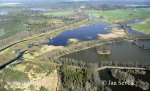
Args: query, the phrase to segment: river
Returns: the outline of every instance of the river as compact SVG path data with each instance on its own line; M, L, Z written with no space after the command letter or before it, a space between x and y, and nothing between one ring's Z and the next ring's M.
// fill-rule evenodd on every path
M8 65L20 59L21 58L22 58L26 51L21 51L23 52L19 52L21 53L15 58L0 66L0 69L2 69L6 67Z

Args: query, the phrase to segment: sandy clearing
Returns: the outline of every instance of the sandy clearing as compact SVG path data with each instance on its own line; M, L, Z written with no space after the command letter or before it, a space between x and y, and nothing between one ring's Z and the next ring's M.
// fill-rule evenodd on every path
M117 30L119 29L114 29L110 32L112 33L106 34L98 34L99 38L102 39L116 38L126 37L125 36L127 35L124 30L121 29Z
M53 73L52 73L48 76L44 76L43 78L44 73L41 77L40 74L37 78L33 79L33 78L29 80L31 81L22 83L18 82L11 82L13 83L8 82L7 84L8 85L4 87L7 88L8 88L8 86L11 88L16 89L14 88L18 88L25 89L25 91L31 91L29 88L30 85L33 85L36 90L39 90L40 87L43 86L49 91L56 91L58 82L58 79L57 70L54 70Z
M43 53L49 52L50 51L58 49L63 49L65 47L61 46L55 46L49 45L51 46L46 45L42 47L40 51Z
M148 24L146 23L150 22L150 19L145 19L145 20L140 23L143 24Z

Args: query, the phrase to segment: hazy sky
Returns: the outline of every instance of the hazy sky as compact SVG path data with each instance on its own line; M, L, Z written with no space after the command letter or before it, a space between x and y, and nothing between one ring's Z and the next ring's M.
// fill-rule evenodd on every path
M3 1L10 2L8 1L13 2L11 1L16 2L29 1L46 1L57 2L70 1L89 1L87 0L0 0L1 1Z
M150 1L150 0L0 0L0 2L24 2L28 1L26 2L37 1L35 2L39 1L43 1L42 2L46 1L53 2L61 2L74 1L106 1L104 2L109 1L128 1L126 2L131 1L138 1L136 2L142 1L140 2L145 1Z

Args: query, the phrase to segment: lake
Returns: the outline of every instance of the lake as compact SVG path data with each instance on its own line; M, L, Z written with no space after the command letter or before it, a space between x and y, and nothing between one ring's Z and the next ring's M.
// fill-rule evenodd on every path
M31 11L48 11L48 9L44 8L30 8Z
M106 34L110 33L110 31L112 27L111 26L104 22L95 22L97 23L89 26L85 26L79 27L75 29L66 31L60 34L52 39L50 39L50 41L49 45L60 46L66 46L68 44L68 40L72 38L78 39L79 41L83 41L96 40L100 38L96 35L99 34ZM134 36L143 36L144 34L140 32L133 30L131 27L127 26L129 35ZM134 21L135 23L139 23L141 21Z
M140 64L145 63L145 64L150 63L150 53L149 53L146 51L131 43L132 42L122 41L124 42L113 43L104 45L102 46L107 46L110 50L111 53L108 55L101 55L97 53L96 48L92 48L85 50L77 52L63 56L64 57L71 58L79 60L81 60L85 61L89 63L91 62L93 63L97 63L103 61L117 61L118 63L127 62L140 63L142 63ZM149 47L150 47L149 42L143 42Z
M109 32L107 29L108 25L105 23L100 23L96 24L88 26L83 26L76 29L70 30L64 32L52 39L50 45L61 46L66 46L68 44L68 40L72 38L78 39L78 40L82 41L86 41L99 39L97 35L98 34L108 34Z

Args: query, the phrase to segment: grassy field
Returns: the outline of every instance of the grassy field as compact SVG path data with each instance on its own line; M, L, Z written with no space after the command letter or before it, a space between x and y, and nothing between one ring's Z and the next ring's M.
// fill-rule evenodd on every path
M138 8L134 9L124 9L110 10L102 11L92 10L88 11L88 13L97 14L101 19L110 23L115 23L120 21L133 20L142 19L146 19L144 20L150 19L150 8ZM130 26L136 30L147 34L150 34L150 22L146 22L145 24L131 24Z
M44 15L49 16L64 16L72 15L76 14L72 11L66 11L68 12L63 11L61 12L50 12L44 13Z
M43 16L37 16L27 15L19 14L17 15L13 15L7 16L3 18L4 17L0 17L0 20L2 20L2 22L0 22L0 38L3 38L14 35L15 34L22 31L30 31L37 30L48 27L54 24L57 24L57 23L56 19L57 20L56 18L54 23L52 21L54 20ZM63 20L62 23L64 23Z
M92 10L88 11L88 13L98 14L100 16L107 20L109 20L113 22L121 21L125 20L138 19L146 18L150 18L150 8L142 8L138 9L125 9L111 10L102 11Z
M74 14L76 14L72 11L56 12L37 12L39 13L30 11L28 12L29 11L22 12L18 11L19 13L10 14L8 15L0 16L0 38L5 38L13 35L19 32L26 31L33 31L46 28L54 25L63 24L68 21L72 21L73 19L72 17L61 19L56 18L52 18L46 17L51 15L54 16L58 17L65 16L70 16ZM43 14L45 15L42 15Z
M150 22L149 22L145 24L131 24L130 26L134 29L138 31L142 32L146 34L150 34Z
M4 35L5 33L4 29L0 29L0 36Z

